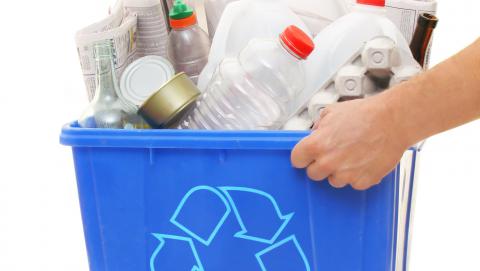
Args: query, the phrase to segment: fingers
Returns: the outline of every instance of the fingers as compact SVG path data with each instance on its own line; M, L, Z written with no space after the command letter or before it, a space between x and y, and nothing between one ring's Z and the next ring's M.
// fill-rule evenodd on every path
M308 166L307 170L307 174L310 179L317 181L321 181L325 179L332 174L335 168L334 168L333 164L324 160L319 160L315 162Z
M349 185L356 190L363 191L368 189L380 183L382 178L372 177L374 176L368 176L356 177L352 173L348 173L342 172L344 173L332 174L329 178L329 182L332 187L339 188L343 188Z
M340 189L341 188L345 188L343 187L347 186L348 182L342 179L338 179L335 175L331 175L329 178L329 182L332 187Z
M329 107L327 107L320 111L320 114L317 120L318 121L315 121L314 125L312 129L312 130L316 130L320 127L320 123L325 116L330 112L329 109Z
M323 155L323 147L322 143L319 139L318 133L313 132L310 136L305 138L298 143L293 150L291 155L291 159L292 165L296 168L305 168L312 164L315 160Z
M356 190L362 191L366 190L379 183L380 182L374 179L372 179L370 180L360 181L354 182L351 184L352 188Z

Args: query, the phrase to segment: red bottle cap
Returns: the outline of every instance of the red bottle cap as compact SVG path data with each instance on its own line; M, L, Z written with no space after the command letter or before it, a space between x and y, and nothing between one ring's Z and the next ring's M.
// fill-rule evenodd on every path
M194 12L191 16L181 19L174 19L170 18L170 24L173 29L179 29L184 28L197 24L197 18Z
M383 7L385 6L385 0L357 0L357 4L369 5Z
M311 54L315 47L313 41L307 34L297 27L293 25L287 27L280 36L280 38L284 45L293 53L300 58L305 59Z

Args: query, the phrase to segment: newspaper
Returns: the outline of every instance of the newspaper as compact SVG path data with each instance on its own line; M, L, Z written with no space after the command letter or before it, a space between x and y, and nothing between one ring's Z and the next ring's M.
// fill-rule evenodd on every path
M166 57L167 44L168 40L168 32L166 22L166 17L162 2L158 0L118 0L113 8L110 9L110 13L105 19L84 28L78 31L75 38L82 71L86 87L89 100L93 99L96 87L95 76L95 63L93 51L94 44L103 40L112 40L114 44L115 54L115 69L117 78L120 78L126 67L136 59L148 55L157 55Z
M437 0L386 0L387 16L394 22L401 31L405 38L410 43L413 37L416 28L417 20L420 14L425 13L436 14L437 8ZM429 46L427 53L425 68L428 68L429 64L432 41Z
M118 79L124 70L135 58L136 46L137 18L135 14L124 17L123 7L120 0L112 10L110 15L103 20L78 31L75 38L80 62L89 100L92 100L95 94L96 85L95 78L95 64L93 48L95 43L104 40L113 40L115 55L115 70Z
M409 42L411 42L416 26L417 20L420 14L425 13L436 14L437 8L437 2L432 0L433 1L399 0L386 0L387 13L387 17L395 23L407 40Z

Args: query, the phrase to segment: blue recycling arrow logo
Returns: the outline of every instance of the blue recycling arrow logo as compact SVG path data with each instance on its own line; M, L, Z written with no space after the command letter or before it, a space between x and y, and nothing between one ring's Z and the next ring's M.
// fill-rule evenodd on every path
M241 230L235 234L235 237L257 242L268 244L273 244L277 239L293 217L294 213L283 215L275 199L268 193L258 190L250 188L225 186L220 188L225 194L231 206L240 226ZM262 213L256 217L251 215L252 206L256 207L255 213Z
M197 242L204 246L204 249L209 247L229 217L232 212L241 229L231 237L264 244L269 247L255 254L258 264L262 271L292 270L299 271L311 271L308 260L294 234L281 241L277 241L284 231L293 217L294 213L282 213L278 203L272 195L263 191L251 188L227 186L217 188L208 186L198 186L189 190L180 201L170 220L172 224L185 233L186 237L182 236L156 233L152 234L160 243L150 257L150 271L174 270L183 271L205 271L195 246ZM178 259L178 255L182 255L182 261L172 261L172 259ZM198 215L208 213L208 220ZM191 254L192 261L188 261Z
M302 271L300 270L310 271L311 269L308 261L302 249L295 236L293 235L259 252L255 255L258 261L262 271L278 271L289 270ZM278 259L285 259L281 261Z
M184 196L170 220L171 223L175 225L194 239L206 246L209 246L232 210L225 197L216 189L208 186L199 186L192 189ZM205 203L211 216L217 217L217 220L203 221L203 226L194 219L191 219L191 214L196 212L199 202ZM206 228L204 225L208 224Z
M163 234L158 234L154 233L153 235L160 243L154 251L151 256L150 261L150 270L153 271L173 270L184 271L204 271L204 269L192 239L179 236ZM168 259L174 258L167 253L172 252L178 253L178 251L182 251L184 256L185 261L180 262L172 262ZM189 267L188 265L187 256L188 251L191 251L191 255L194 261ZM172 243L175 249L171 249L165 248ZM183 267L178 265L182 263L186 265ZM162 252L166 252L163 258L162 256Z

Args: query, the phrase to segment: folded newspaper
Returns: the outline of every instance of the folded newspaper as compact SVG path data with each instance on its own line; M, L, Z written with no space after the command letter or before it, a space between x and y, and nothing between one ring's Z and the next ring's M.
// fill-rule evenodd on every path
M116 77L120 78L126 67L137 58L147 55L158 55L166 57L166 49L168 32L162 2L157 0L119 0L111 10L109 15L104 19L98 22L78 31L75 38L81 66L89 100L92 100L95 94L96 85L95 78L95 63L93 49L94 44L103 40L112 40L114 44L115 56L114 54Z

